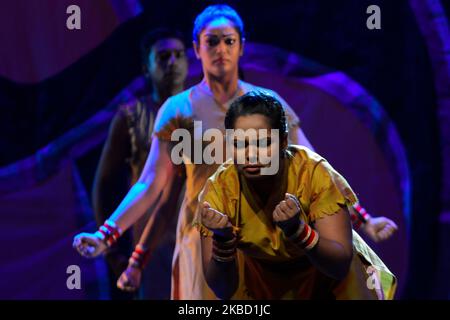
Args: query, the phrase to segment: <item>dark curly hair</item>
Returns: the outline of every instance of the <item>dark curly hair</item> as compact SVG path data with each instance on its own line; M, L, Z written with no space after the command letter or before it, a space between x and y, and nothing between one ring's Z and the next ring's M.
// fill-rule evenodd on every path
M260 114L265 116L270 119L271 129L279 129L280 138L282 139L287 137L287 122L284 110L281 104L274 96L267 92L263 91L250 91L237 99L232 103L227 112L225 118L225 129L234 129L234 125L236 120L239 116L243 116L255 114Z

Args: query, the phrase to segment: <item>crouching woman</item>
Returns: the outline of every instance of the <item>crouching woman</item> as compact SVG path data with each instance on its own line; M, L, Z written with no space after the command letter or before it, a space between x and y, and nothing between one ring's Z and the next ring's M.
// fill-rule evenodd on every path
M225 118L225 129L256 130L256 135L233 135L232 142L233 158L224 163L208 180L199 196L199 203L194 222L201 233L202 261L203 277L219 299L393 299L396 281L394 276L378 257L352 229L348 208L358 200L344 178L323 158L305 147L287 144L286 118L280 102L270 95L262 92L250 92L235 101L230 107ZM272 174L264 174L270 163L259 161L262 153L278 161L278 170ZM274 139L273 131L277 131L279 139Z

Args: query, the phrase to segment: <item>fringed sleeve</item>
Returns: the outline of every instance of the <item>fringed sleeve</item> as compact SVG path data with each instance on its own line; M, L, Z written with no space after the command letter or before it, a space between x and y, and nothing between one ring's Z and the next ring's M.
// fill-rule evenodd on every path
M349 206L357 202L357 198L353 191L345 179L337 172L336 172L326 160L322 160L317 163L314 169L312 176L311 191L311 197L309 217L312 222L323 217L336 214L343 206Z

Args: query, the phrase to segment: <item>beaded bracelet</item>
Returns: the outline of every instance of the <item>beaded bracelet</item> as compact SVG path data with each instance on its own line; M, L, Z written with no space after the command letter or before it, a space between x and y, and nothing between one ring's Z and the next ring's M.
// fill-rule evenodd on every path
M352 213L351 218L353 226L355 230L359 229L363 224L367 223L367 222L371 217L367 212L359 203L355 203L353 206L354 210L355 208L356 213Z
M97 236L109 247L110 247L115 243L116 243L122 233L120 229L116 224L116 223L110 220L107 220L99 229L96 233Z
M134 267L143 270L147 264L150 257L150 253L143 245L139 244L137 244L129 260L129 264Z

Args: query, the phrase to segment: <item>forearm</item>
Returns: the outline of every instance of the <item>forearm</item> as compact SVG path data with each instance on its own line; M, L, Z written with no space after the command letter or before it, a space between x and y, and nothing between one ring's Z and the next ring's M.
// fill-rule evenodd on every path
M312 226L304 224L303 225L312 229L311 234L316 234L318 240L316 244L311 250L307 250L306 253L312 263L321 271L327 275L337 280L343 279L347 274L349 270L353 256L353 243L352 230L348 211L346 206L342 206L338 212L315 220Z
M162 187L160 181L154 180L154 173L151 173L149 178L145 181L138 181L129 191L118 207L113 213L109 219L110 220L116 223L119 228L124 231L132 225L145 213L148 208L153 206L157 200L161 192Z
M209 286L220 299L228 300L233 296L238 287L239 277L238 272L238 268L236 259L230 262L226 262L216 261L215 259L211 258L207 266L205 273L206 280Z
M154 209L152 214L143 231L139 239L139 241L136 245L129 261L129 266L132 266L141 270L145 268L151 258L152 254L157 247L160 241L166 233L170 223L171 217L167 217L160 209L160 203L158 203ZM160 198L158 202L167 202ZM169 209L169 214L172 213Z
M153 213L147 223L140 237L138 244L139 244L151 252L157 247L161 239L169 232L175 232L169 229L177 215L178 215L179 209L178 205L180 200L184 197L183 189L185 181L185 177L174 174L164 187L161 197L159 197L157 205L153 208Z
M319 237L319 240L316 246L310 250L306 250L306 254L312 264L322 272L332 278L339 280L343 278L348 272L352 258L353 253L352 250L347 250L338 242L327 239L323 237Z
M343 208L334 215L329 216L316 220L313 227L298 218L297 214L288 219L277 222L278 226L282 229L286 237L296 245L302 248L312 264L325 274L335 279L341 279L347 274L353 254L352 235L348 212ZM280 210L286 210L283 203L275 211L275 217L278 219L280 215ZM290 209L298 211L295 207Z
M160 197L168 181L172 181L174 174L174 168L170 158L170 145L164 142L160 142L156 137L152 141L152 146L142 173L138 181L129 191L125 197L109 219L113 224L117 226L119 230L123 232L138 220L149 208L153 208Z
M168 232L168 228L174 216L177 212L175 209L171 210L166 210L167 203L167 199L160 198L157 205L154 209L150 219L148 221L139 239L138 244L145 248L147 251L152 252L156 249L162 237Z
M236 247L237 243L235 238L234 241L222 242L218 243L214 241L212 237L201 237L202 261L202 268L207 284L220 299L230 299L234 294L238 287L239 279Z

